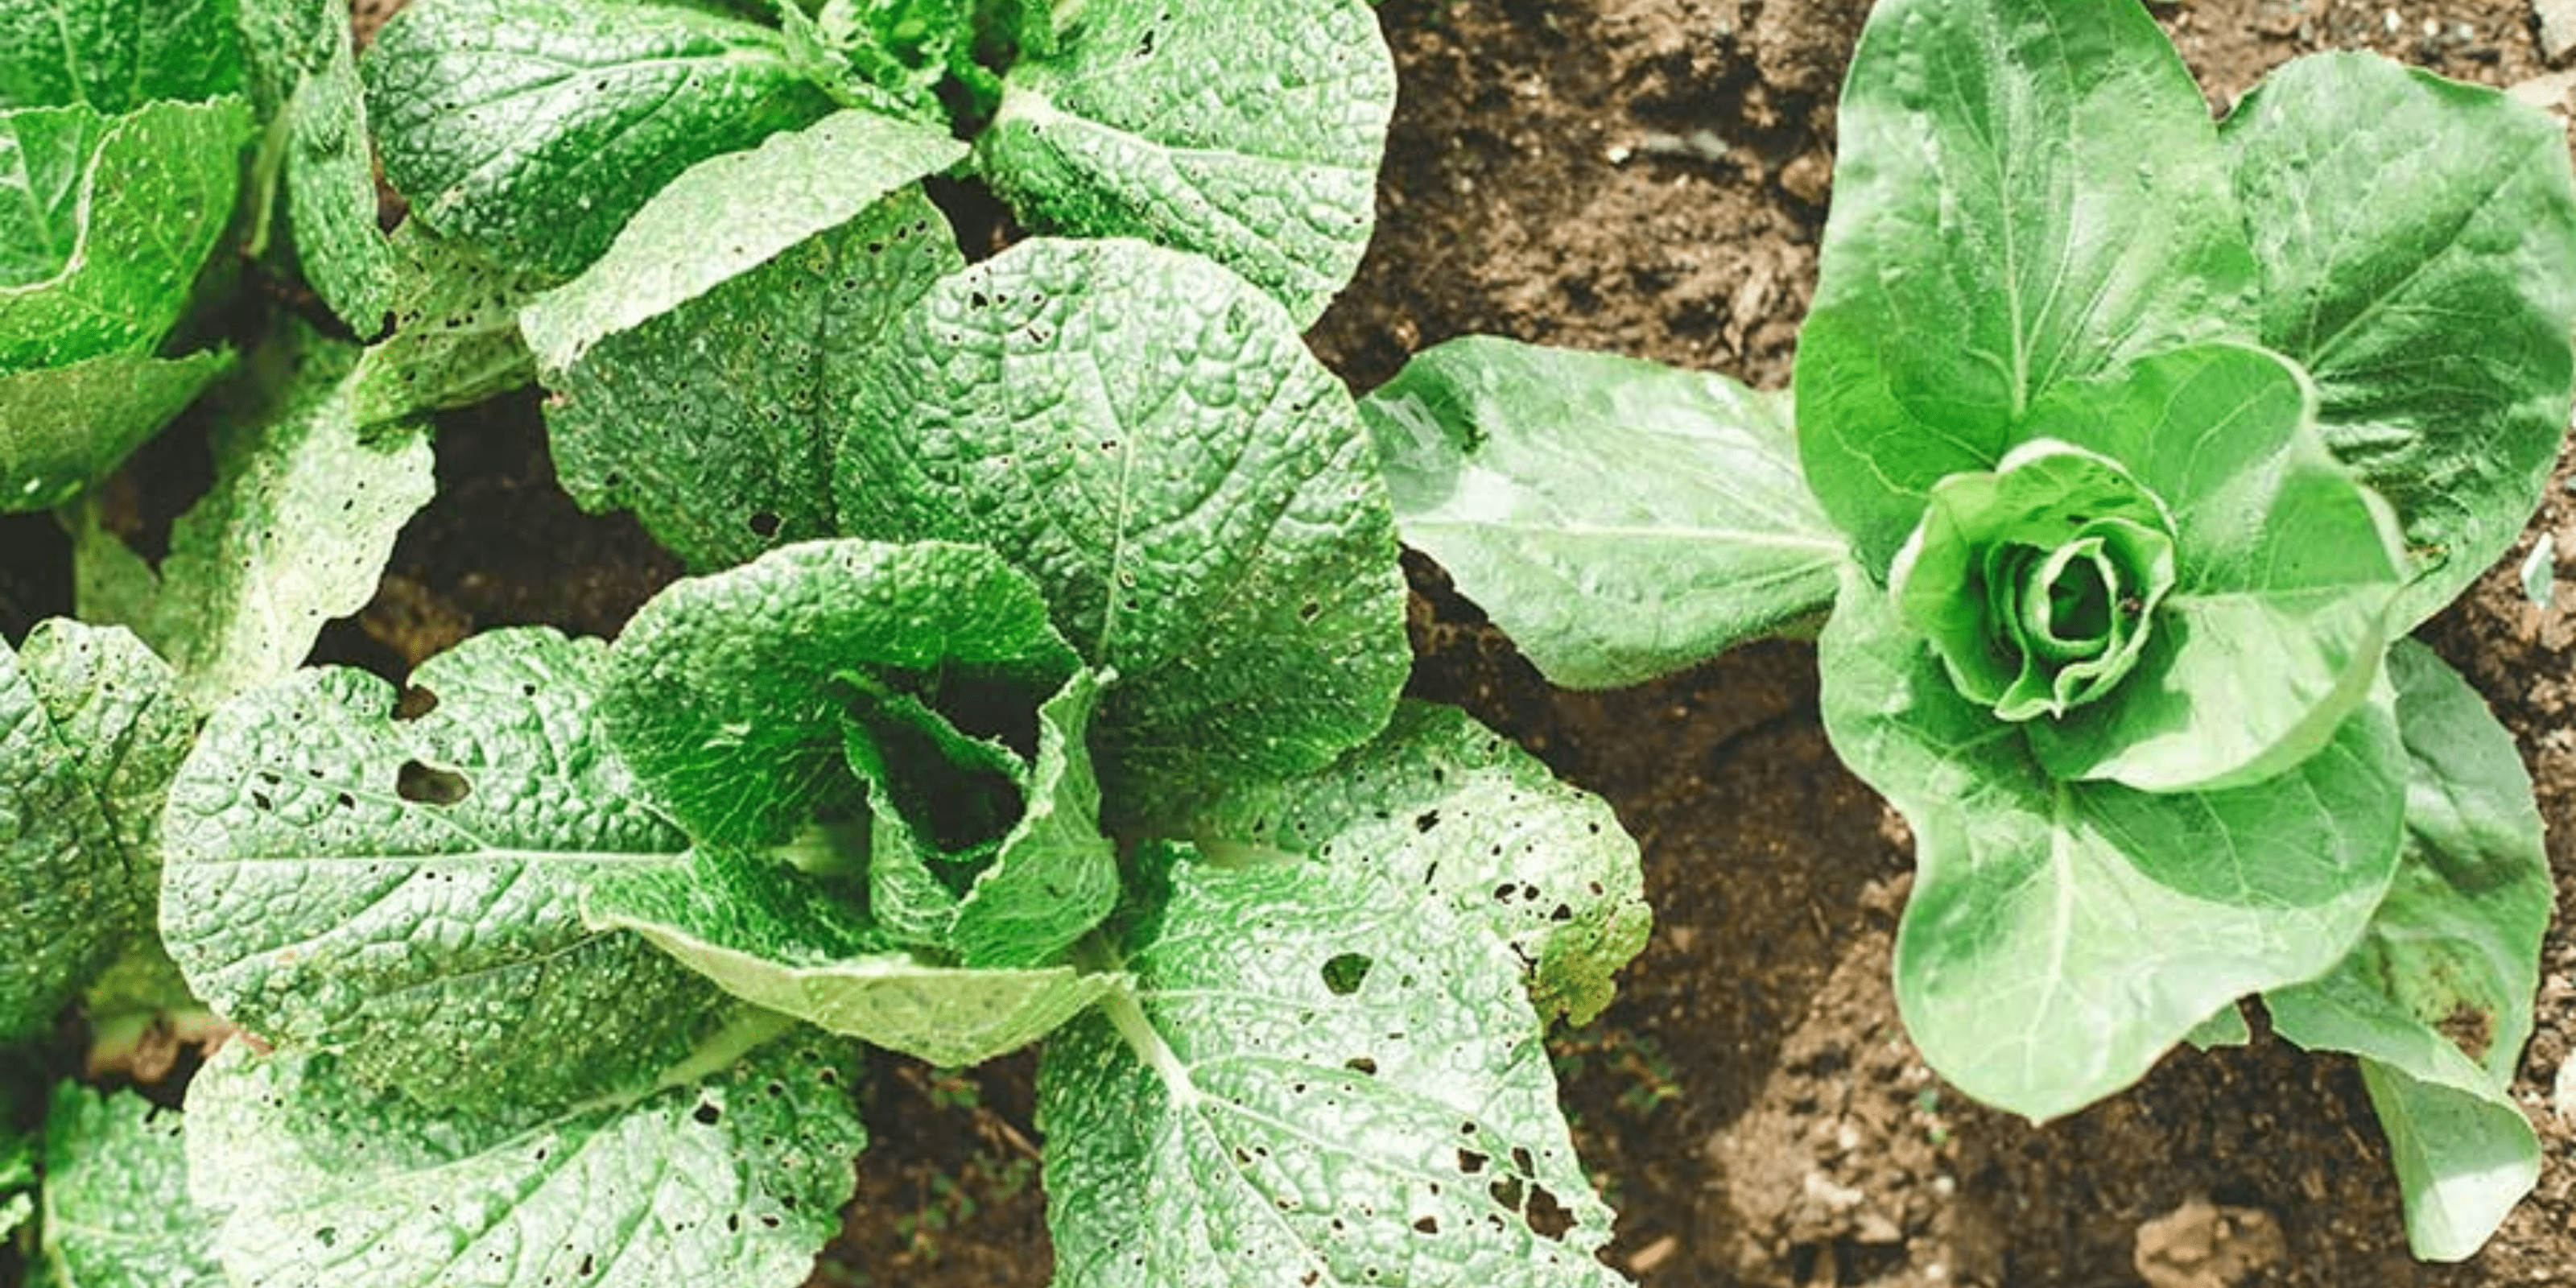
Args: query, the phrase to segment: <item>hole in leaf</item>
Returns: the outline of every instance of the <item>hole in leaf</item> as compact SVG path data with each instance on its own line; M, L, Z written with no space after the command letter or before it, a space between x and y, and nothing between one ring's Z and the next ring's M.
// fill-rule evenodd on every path
M773 512L762 511L752 514L748 521L749 528L754 535L764 540L772 539L778 534L782 526L782 518Z
M434 692L422 686L414 685L406 688L399 697L392 718L398 722L407 722L428 714L437 708L439 700Z
M1375 1061L1368 1057L1356 1057L1346 1062L1344 1067L1349 1070L1373 1077L1378 1071L1378 1067Z
M1415 818L1414 825L1418 833L1426 834L1434 829L1440 821L1439 811L1435 809L1422 813Z
M1489 1197L1500 1206L1515 1210L1520 1209L1525 1195L1523 1184L1518 1177L1504 1176L1491 1183L1488 1188Z
M703 1102L694 1109L692 1117L699 1125L716 1126L721 1120L721 1107L711 1102Z
M417 760L408 760L399 767L396 778L396 793L403 801L439 806L450 806L462 802L470 795L471 785L463 775L429 766Z
M1532 1187L1529 1202L1524 1214L1525 1219L1533 1232L1549 1240L1561 1242L1574 1225L1573 1214L1559 1202L1555 1196L1543 1187Z
M1489 1156L1475 1151L1460 1149L1457 1153L1458 1168L1463 1174L1472 1176L1481 1172L1489 1162Z
M1337 996L1350 996L1359 990L1373 965L1369 957L1357 953L1342 953L1324 963L1321 972L1326 987Z
M1439 1225L1435 1216L1424 1216L1413 1223L1412 1227L1415 1231L1427 1235L1437 1235L1439 1231Z

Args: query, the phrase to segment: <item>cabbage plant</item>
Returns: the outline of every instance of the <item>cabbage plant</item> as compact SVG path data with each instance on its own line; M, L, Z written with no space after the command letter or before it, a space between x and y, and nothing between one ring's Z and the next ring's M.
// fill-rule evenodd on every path
M1476 338L1431 349L1366 401L1406 539L1436 557L1552 680L1583 688L1635 683L1752 637L1820 627L1821 706L1836 751L1911 822L1917 871L1896 947L1897 996L1910 1032L1936 1070L1975 1098L2045 1120L2130 1085L2174 1044L2243 1036L2239 999L2260 996L2277 1033L2308 1048L2355 1053L2390 1143L2420 1255L2466 1257L2535 1179L2537 1142L2507 1092L2529 1020L2551 894L2530 787L2506 736L2463 682L2407 635L2507 551L2536 505L2569 416L2576 295L2576 193L2560 128L2501 95L2350 53L2280 67L2217 125L2171 46L2136 0L1882 0L1868 22L1842 99L1837 183L1791 394L1756 393L1720 377Z

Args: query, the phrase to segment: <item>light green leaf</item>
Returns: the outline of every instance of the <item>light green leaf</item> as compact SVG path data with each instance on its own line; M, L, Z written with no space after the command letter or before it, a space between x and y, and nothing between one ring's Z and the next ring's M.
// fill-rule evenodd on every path
M425 434L408 427L370 437L357 427L347 382L356 351L300 327L251 356L252 393L219 414L213 438L215 480L212 489L177 519L157 580L131 563L108 573L120 621L131 626L179 669L187 698L202 709L287 673L306 657L327 620L356 612L371 599L401 527L429 500L434 488L432 452Z
M1374 226L1376 176L1395 100L1395 71L1373 10L1362 0L1244 0L1223 6L1170 4L1160 0L1091 0L1060 21L1057 50L1011 67L993 124L978 140L977 165L1024 220L1043 231L1094 237L1134 236L1209 256L1280 300L1299 328L1311 325L1353 276Z
M2390 636L2386 613L2401 580L2400 536L2385 505L2330 456L2315 433L2313 393L2297 368L2266 350L2211 344L2156 355L2109 379L2066 382L2035 406L2023 429L2093 450L2122 464L2171 511L2178 581L2158 608L2139 663L2108 700L2030 726L2031 749L2054 777L2112 780L2146 791L2200 790L2260 782L2322 748L2367 694Z
M2532 1023L2541 941L2553 907L2552 879L2531 786L2512 739L2463 680L2429 650L2408 641L2389 655L2399 729L2410 759L2406 798L2406 846L2398 877L2360 944L2332 973L2312 984L2274 990L2264 998L2278 1033L2305 1048L2355 1053L2389 1142L2405 1200L2410 1244L2418 1257L2452 1262L2473 1255L2536 1182L2540 1165L2539 1139L2509 1091Z
M1482 926L1524 963L1533 1002L1543 1019L1589 1023L1613 998L1612 975L1643 948L1651 925L1637 847L1599 798L1557 780L1543 764L1454 708L1407 702L1382 735L1316 774L1286 783L1239 786L1191 815L1190 832L1202 854L1242 860L1295 856L1383 873L1399 888L1425 888L1443 896L1460 920Z
M544 1288L669 1288L681 1284L790 1288L805 1281L856 1182L852 1162L867 1140L849 1096L858 1068L845 1044L800 1036L742 1054L741 1042L710 1045L648 1086L549 1111L496 1095L465 1113L427 1111L391 1091L373 1090L330 1054L258 1057L236 1042L213 1059L190 1087L189 1168L199 1202L228 1207L217 1248L236 1288Z
M1027 771L1024 811L1004 837L991 864L978 874L959 905L951 940L963 964L974 967L1034 967L1051 963L1110 914L1121 893L1121 872L1115 848L1099 831L1101 796L1086 740L1105 685L1098 673L1083 670L1038 709L1038 750Z
M1799 345L1796 393L1805 474L1825 512L1852 536L1865 566L1880 574L1920 514L1923 493L1946 474L1992 468L2024 414L2049 389L2179 343L2237 335L2255 270L2205 102L2172 47L2136 0L1885 0L1871 12L1841 103L1833 206L1821 251L1819 288Z
M900 950L863 917L847 893L780 863L720 850L701 851L688 869L627 869L600 876L584 897L584 914L595 926L633 930L744 1001L946 1067L968 1066L1019 1048L1045 1035L1125 982L1117 973L1080 973L1070 967L981 970L942 965Z
M431 1106L561 1103L675 1059L715 1021L717 998L695 976L635 939L585 928L576 907L583 884L601 870L685 865L685 840L637 802L636 783L599 734L591 699L605 665L605 649L535 629L488 632L425 664L411 681L429 710L403 719L390 685L350 669L308 671L217 710L169 795L162 933L195 990L240 1025L280 1045L344 1053L344 1069Z
M837 535L830 485L836 444L848 420L855 373L891 321L963 260L945 218L918 188L907 188L841 228L823 233L672 312L602 340L577 363L548 377L547 417L559 479L579 503L594 511L629 507L663 545L700 570L730 567L783 544Z
M1091 664L1118 672L1096 738L1113 811L1151 812L1155 803L1248 777L1286 777L1316 769L1382 728L1410 663L1402 626L1404 592L1383 484L1347 393L1306 351L1278 306L1211 262L1136 243L1031 240L940 283L895 326L855 381L856 402L833 482L842 528L862 536L970 541L1004 552L1041 583L1059 627Z
M462 244L441 237L408 220L387 239L394 259L393 332L361 353L351 379L352 414L362 431L474 404L535 382L534 363L519 332L518 309L550 280L538 275L502 269Z
M798 131L775 134L755 149L712 157L691 167L645 203L598 262L570 283L531 302L522 324L543 369L568 369L602 338L634 329L774 260L801 242L846 224L915 181L962 160L967 149L941 130L845 110Z
M2576 369L2569 334L2576 317L2576 180L2571 180L2563 126L2496 91L2454 83L2362 53L2301 58L2273 72L2228 118L2222 134L2263 279L2259 314L2262 339L2305 365L2318 384L2326 442L2394 505L2404 525L2412 577L2391 623L2402 634L2446 604L2509 548L2537 504L2565 429Z
M2187 1034L2184 1040L2199 1050L2206 1051L2219 1048L2244 1046L2252 1040L2252 1031L2239 1003L2231 1001L2216 1011Z
M797 73L774 30L687 6L594 0L423 0L407 7L381 30L365 61L368 113L377 131L386 177L430 228L473 244L506 265L574 275L600 256L623 225L661 188L701 159L752 146L770 134L808 124L831 110L831 100Z
M170 361L138 352L113 353L52 367L0 375L0 511L26 511L51 507L112 470L234 365L230 351L204 351Z
M243 27L252 67L252 83L270 132L263 144L263 176L282 175L287 225L298 264L318 295L360 336L369 338L382 332L396 303L400 266L378 223L379 205L364 95L353 44L349 6L336 0L241 0L246 6Z
M104 1095L65 1082L55 1088L46 1124L45 1184L42 1192L43 1265L58 1288L229 1288L213 1249L215 1228L207 1213L191 1204L187 1159L180 1115L158 1108L130 1090Z
M139 936L150 922L154 836L161 798L190 733L190 717L169 698L170 672L127 632L63 621L40 624L18 651L0 644L0 909L0 947L14 964L0 979L0 1036L22 1038L45 1028L65 1002Z
M841 802L856 785L846 761L843 722L853 698L845 686L867 678L883 689L916 695L935 710L954 702L1024 722L1026 747L1035 748L1037 705L1077 667L1031 581L989 550L939 543L900 546L845 540L793 545L727 573L679 582L649 601L616 642L601 699L601 726L638 777L643 795L701 842L753 845L784 843L825 804Z
M1491 337L1465 337L1427 350L1359 405L1382 459L1403 539L1433 557L1554 684L1586 689L1625 685L1666 674L1824 611L1831 602L1845 543L1818 508L1800 474L1786 395L1756 393L1727 378L1598 354L1549 349Z
M1169 872L1170 895L1123 954L1138 982L1048 1042L1040 1070L1039 1112L1060 1288L1228 1288L1492 1285L1501 1288L1607 1287L1625 1282L1592 1255L1609 1237L1610 1218L1575 1158L1518 964L1503 945L1451 913L1446 901L1379 870L1342 863L1274 863L1233 870L1183 860Z
M39 1182L37 1163L39 1142L33 1135L6 1128L0 1135L0 1239L10 1238L36 1215L36 1187Z
M2396 869L2404 766L2391 717L2373 704L2359 708L2324 749L2269 781L2236 790L2155 795L2105 783L2053 781L2030 755L2021 729L1960 698L1931 650L1898 624L1885 594L1854 566L1819 644L1825 726L1843 761L1902 810L1916 835L1916 880L1896 944L1897 995L1909 1032L1935 1071L1976 1098L2039 1120L2072 1112L2131 1083L2221 1006L2249 992L2317 977L2356 943Z
M0 217L0 373L61 365L106 353L148 349L161 342L187 307L196 280L232 215L239 175L237 158L250 133L249 113L239 98L226 96L205 103L153 102L120 117L104 118L85 107L25 109L0 113L0 202L21 212Z
M124 113L154 100L203 100L242 89L243 61L236 20L236 0L0 0L0 107L85 105L109 114Z

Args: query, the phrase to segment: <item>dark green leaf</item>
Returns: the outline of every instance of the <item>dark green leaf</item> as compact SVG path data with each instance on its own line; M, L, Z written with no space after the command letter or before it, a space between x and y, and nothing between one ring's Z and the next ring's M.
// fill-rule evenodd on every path
M156 100L203 100L242 89L244 67L234 0L0 0L0 107L85 105L114 116Z

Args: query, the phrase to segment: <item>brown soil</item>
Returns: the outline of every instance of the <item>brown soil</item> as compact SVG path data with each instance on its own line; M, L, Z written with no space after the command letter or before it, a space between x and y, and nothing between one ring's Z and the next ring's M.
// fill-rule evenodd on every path
M2264 1038L2245 1050L2176 1053L2133 1092L2042 1130L1971 1104L1938 1083L1903 1037L1888 984L1890 939L1909 879L1905 828L1835 762L1818 724L1811 648L1760 644L1661 682L1602 696L1554 692L1426 565L1417 566L1417 694L1465 705L1613 804L1643 845L1659 929L1608 1015L1554 1043L1583 1155L1623 1218L1610 1261L1656 1288L2005 1285L2374 1288L2385 1285L2576 1284L2576 1126L2551 1114L2547 1091L2576 1044L2576 934L2552 932L2539 1026L2517 1087L2550 1151L2539 1191L2479 1258L2452 1269L2409 1260L2386 1154L2353 1068ZM1360 390L1384 380L1420 347L1469 331L1621 352L1781 385L1812 286L1831 169L1834 94L1866 4L1850 0L1389 0L1380 9L1404 82L1375 245L1357 284L1315 334L1316 347ZM394 670L477 629L529 621L606 634L676 570L628 521L582 517L553 486L533 408L523 401L441 423L439 500L405 535L377 603L325 639L324 656ZM1031 1063L1025 1056L958 1075L879 1057L867 1097L875 1138L846 1231L813 1282L941 1288L1037 1288L1051 1278L1031 1128ZM2157 10L2222 108L2276 62L2314 49L2367 47L2465 79L2508 85L2543 72L2526 0L2200 0ZM2501 571L2430 632L2514 729L2539 781L2564 913L2576 910L2576 595L2539 611ZM41 521L0 521L0 631L63 606L58 543ZM2556 485L2535 528L2576 551L2576 500Z

